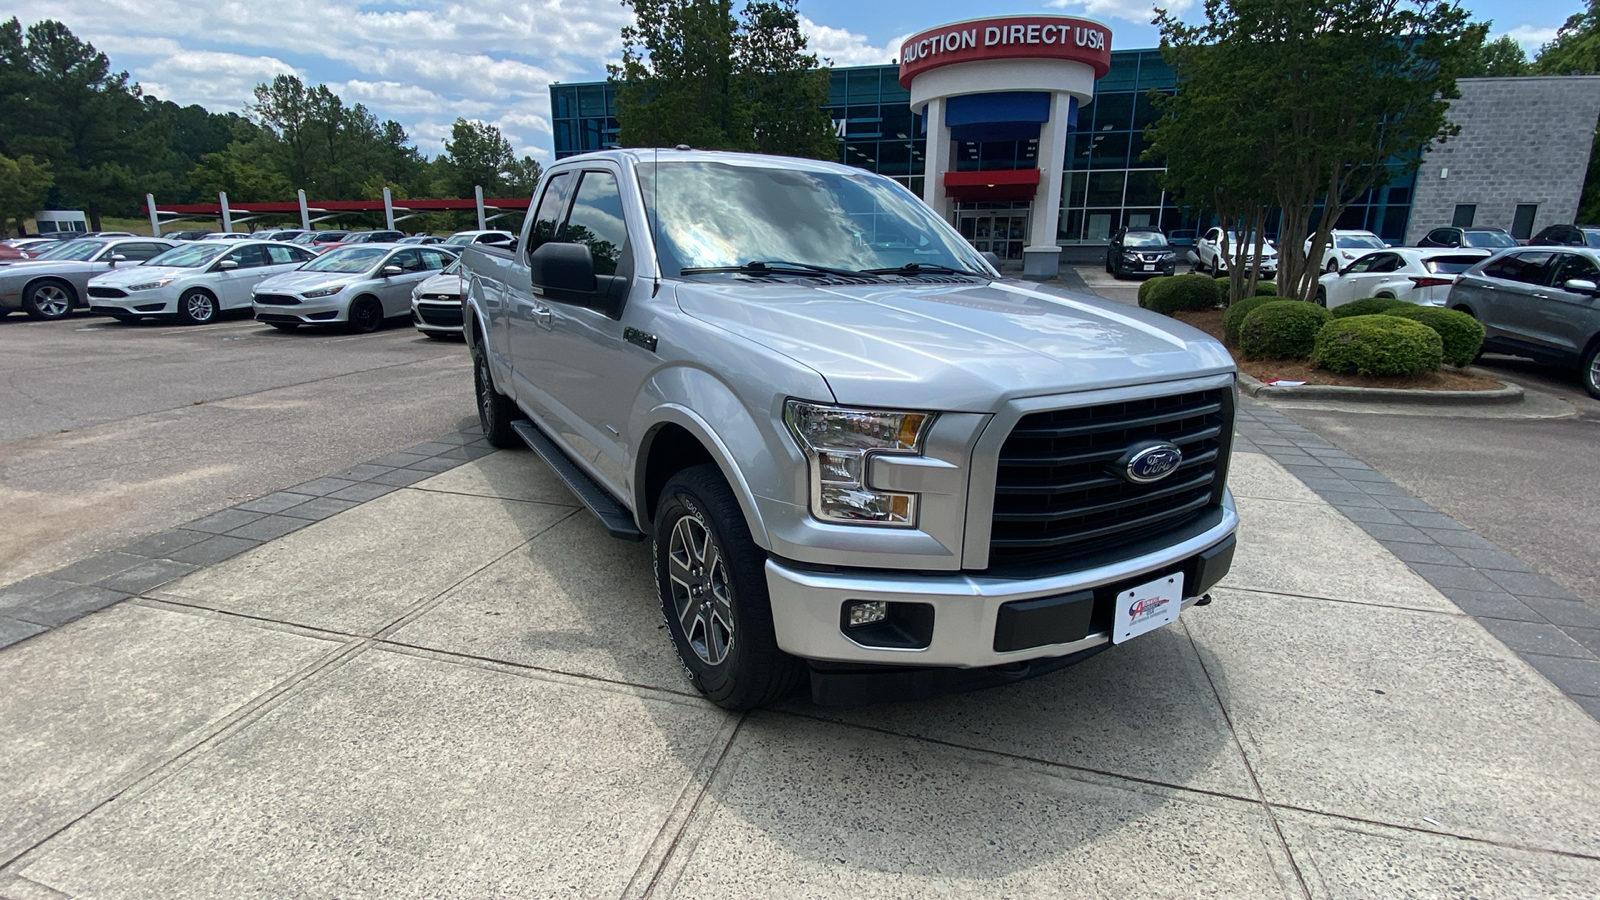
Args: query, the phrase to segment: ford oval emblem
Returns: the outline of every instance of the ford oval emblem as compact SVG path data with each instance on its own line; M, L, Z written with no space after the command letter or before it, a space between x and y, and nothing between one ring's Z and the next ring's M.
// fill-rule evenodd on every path
M1160 481L1174 472L1182 464L1183 456L1181 449L1168 442L1157 441L1143 443L1130 448L1123 458L1124 462L1123 475L1129 481L1136 484L1146 484Z

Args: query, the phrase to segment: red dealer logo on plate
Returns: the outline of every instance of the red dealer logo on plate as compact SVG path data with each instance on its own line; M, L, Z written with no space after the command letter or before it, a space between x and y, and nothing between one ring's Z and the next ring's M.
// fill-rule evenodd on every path
M1098 79L1109 71L1111 34L1105 26L1089 20L1056 16L1015 16L973 20L945 25L914 35L901 45L899 82L907 89L918 74L941 66L986 60L1041 58L1078 62L1092 66Z

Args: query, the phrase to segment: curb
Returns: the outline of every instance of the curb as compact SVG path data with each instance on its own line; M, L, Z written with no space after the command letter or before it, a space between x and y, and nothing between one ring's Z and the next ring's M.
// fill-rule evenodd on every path
M1501 381L1501 389L1482 391L1434 391L1392 388L1372 388L1326 385L1279 386L1266 384L1240 371L1238 378L1241 391L1262 400L1281 399L1307 399L1378 403L1397 402L1444 406L1482 406L1518 403L1525 399L1524 391L1519 385Z

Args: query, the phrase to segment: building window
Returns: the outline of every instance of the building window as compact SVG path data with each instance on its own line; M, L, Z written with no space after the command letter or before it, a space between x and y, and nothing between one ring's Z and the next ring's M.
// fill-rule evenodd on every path
M1471 227L1474 223L1476 204L1459 204L1455 206L1452 222L1453 227L1462 228Z
M1518 204L1515 209L1511 231L1512 237L1520 241L1527 241L1531 236L1538 207L1538 204Z

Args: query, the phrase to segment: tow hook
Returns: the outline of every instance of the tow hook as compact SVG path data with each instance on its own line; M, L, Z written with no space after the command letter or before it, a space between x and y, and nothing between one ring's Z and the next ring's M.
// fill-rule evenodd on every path
M1197 606L1205 606L1212 603L1212 597L1208 592L1197 599L1194 605Z

